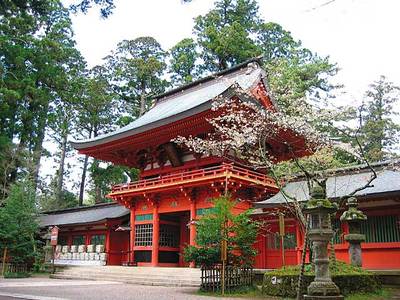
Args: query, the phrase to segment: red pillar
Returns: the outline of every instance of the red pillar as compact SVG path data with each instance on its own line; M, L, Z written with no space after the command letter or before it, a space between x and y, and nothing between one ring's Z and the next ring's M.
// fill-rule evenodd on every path
M152 247L152 260L151 262L152 266L157 266L158 264L159 243L159 218L158 207L157 203L153 203L153 228Z
M110 248L111 230L110 224L106 224L107 231L106 232L106 238L105 253L107 253L107 259L106 257L107 265L109 265L111 260Z
M196 219L196 203L194 199L193 199L190 204L190 226L189 231L190 229L189 236L189 244L192 246L196 245L195 244L196 230L195 223L194 223ZM191 262L190 265L191 268L194 268L195 266L194 262Z
M190 204L190 234L189 243L192 247L193 246L195 245L196 229L194 222L196 218L196 204L195 200L192 200Z
M130 217L130 225L131 229L130 234L130 249L129 260L132 264L134 261L134 255L135 237L135 207L131 208Z
M301 231L300 225L298 220L295 220L296 236L296 248L297 260L297 264L301 264L302 253L303 243L303 237Z

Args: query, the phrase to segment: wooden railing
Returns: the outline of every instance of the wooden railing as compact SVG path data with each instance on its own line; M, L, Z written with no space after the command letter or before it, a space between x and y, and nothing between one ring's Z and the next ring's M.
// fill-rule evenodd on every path
M240 287L252 286L254 276L252 268L247 268L231 266L225 266L225 290L230 291ZM222 282L222 266L218 265L210 267L201 267L201 290L206 291L220 291Z
M210 177L221 177L230 175L233 176L238 176L248 180L256 181L265 186L276 186L273 180L267 176L260 173L230 164L223 163L222 165L205 168L187 171L160 176L156 178L146 179L124 184L120 184L112 186L112 192L118 192L128 190L133 190L154 187L167 184L178 184L182 182L187 181Z
M9 263L5 263L4 269L3 268L3 264L1 262L0 265L0 272L2 272L4 271L4 273L25 273L29 271L27 264L19 264Z

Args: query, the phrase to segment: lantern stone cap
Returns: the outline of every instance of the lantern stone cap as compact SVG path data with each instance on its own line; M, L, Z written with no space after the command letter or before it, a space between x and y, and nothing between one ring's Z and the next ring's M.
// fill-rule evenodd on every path
M304 207L303 210L304 212L309 213L321 211L325 211L329 213L333 213L333 212L337 211L338 207L337 203L333 202L326 198L326 194L324 189L321 186L317 185L312 188L311 193L311 198L306 202Z
M357 209L358 205L357 199L354 197L350 197L347 201L348 210L344 211L340 218L341 221L363 221L367 219L367 216L361 211Z
M325 211L328 213L332 213L336 211L337 211L338 207L337 203L331 201L327 199L311 199L306 202L306 203L303 209L304 213L310 213L320 211Z

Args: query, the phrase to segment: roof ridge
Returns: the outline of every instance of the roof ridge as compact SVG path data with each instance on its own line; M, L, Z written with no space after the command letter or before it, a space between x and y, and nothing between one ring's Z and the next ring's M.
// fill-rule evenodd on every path
M120 206L120 204L116 202L111 202L107 203L100 203L92 205L86 205L69 208L60 209L56 210L52 210L40 212L41 215L50 214L67 213L72 212L85 210L96 209L109 206L118 205Z
M358 171L362 172L366 172L370 169L369 168L368 164L364 163L364 164L351 165L333 169L328 169L324 171L320 171L314 172L318 175L319 174L326 173L328 178L337 175L347 175ZM369 164L372 168L376 168L380 169L386 166L395 165L400 164L400 159L388 159L390 160L386 160L377 162L369 163ZM306 178L304 174L295 174L294 179L289 181L290 182L295 182L302 181Z
M179 92L190 88L206 82L212 81L212 80L227 74L232 73L243 68L249 64L254 62L260 65L262 64L262 60L263 56L257 56L259 57L254 57L245 61L241 63L224 70L216 72L201 78L186 84L181 85L165 92L154 96L155 104L156 105L164 98L170 96Z

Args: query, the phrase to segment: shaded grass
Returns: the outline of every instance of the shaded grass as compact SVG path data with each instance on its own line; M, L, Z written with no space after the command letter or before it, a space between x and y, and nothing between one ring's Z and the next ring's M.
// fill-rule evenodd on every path
M391 289L381 289L373 293L357 293L349 295L346 298L345 296L345 300L383 300L390 299L394 293L395 292Z
M266 299L264 295L262 295L261 291L255 286L251 286L253 287L243 287L235 289L231 291L227 291L226 290L225 295L222 295L221 291L212 292L199 290L196 294L204 296L223 297L227 297L248 298L261 298ZM269 299L278 299L280 298L276 298L272 297Z

